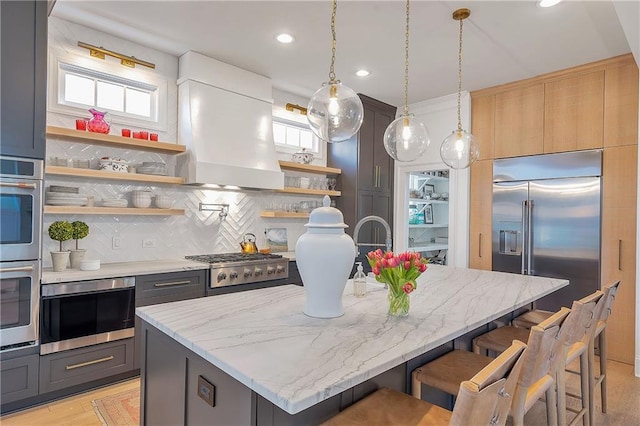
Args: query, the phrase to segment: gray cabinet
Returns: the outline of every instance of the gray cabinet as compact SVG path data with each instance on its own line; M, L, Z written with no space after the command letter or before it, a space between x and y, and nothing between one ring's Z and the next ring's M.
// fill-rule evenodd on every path
M207 278L208 270L196 270L192 271L188 271L136 276L135 303L137 307L197 298L205 296L205 290L207 283ZM140 331L141 319L136 316L135 321L134 354L135 352L134 367L137 370L140 366L140 348L141 342Z
M342 172L341 181L341 196L337 200L337 206L343 214L345 222L350 227L345 230L352 236L355 225L362 218L371 215L381 216L391 227L393 222L394 162L384 148L384 133L389 124L395 119L396 108L392 106L364 95L360 95L364 108L364 116L363 123L358 133L348 141L328 145L328 166L340 168ZM359 242L385 244L385 231L383 226L376 222L369 222L363 226L358 237ZM357 261L363 260L363 255L374 247L363 247L359 250L363 253ZM365 269L369 267L364 261Z
M0 49L2 56L0 63L0 86L2 90L0 109L0 152L3 155L44 159L45 155L46 97L47 53L47 1L0 1Z
M130 338L47 355L40 357L40 394L50 392L127 372L133 370L133 338Z
M0 400L3 405L34 396L38 394L38 386L39 354L33 354L20 356L10 359L3 359L0 363L0 391L1 389Z

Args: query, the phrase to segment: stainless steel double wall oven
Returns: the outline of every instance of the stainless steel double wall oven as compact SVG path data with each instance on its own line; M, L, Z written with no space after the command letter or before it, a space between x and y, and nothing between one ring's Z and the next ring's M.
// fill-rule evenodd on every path
M42 216L43 180L43 161L39 160L0 156L0 351L8 350L38 344L38 321L41 268L41 250L40 245Z

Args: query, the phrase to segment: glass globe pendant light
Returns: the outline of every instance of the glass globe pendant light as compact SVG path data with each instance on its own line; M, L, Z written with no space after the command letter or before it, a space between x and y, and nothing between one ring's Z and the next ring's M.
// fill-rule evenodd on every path
M409 33L410 11L409 0L406 0L405 55L404 98L404 105L402 115L389 124L384 134L384 146L388 154L396 161L405 162L416 160L424 153L430 143L429 135L427 130L421 122L415 118L413 114L409 114L408 105L409 45Z
M460 21L458 63L459 61L457 108L457 129L444 139L440 149L440 154L443 162L453 169L463 169L468 167L478 159L479 153L478 143L475 137L470 133L462 129L460 111L462 83L462 44L463 20L470 16L470 10L462 8L453 12L453 19Z
M307 119L314 134L321 139L331 143L346 141L358 132L362 123L364 115L364 109L361 101L357 94L350 88L344 85L336 78L334 70L336 47L336 38L335 23L337 7L337 0L332 0L331 28L332 40L332 52L329 76L329 82L323 83L322 87L313 94L307 107Z

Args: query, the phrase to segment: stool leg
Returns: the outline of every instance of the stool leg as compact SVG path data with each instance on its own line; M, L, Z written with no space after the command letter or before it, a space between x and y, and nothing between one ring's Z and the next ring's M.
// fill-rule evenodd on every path
M591 387L593 384L593 376L590 370L590 365L588 361L591 348L587 348L585 352L580 355L580 368L581 390L581 401L582 409L585 411L582 417L583 423L584 426L590 426L591 415L590 410L592 403Z
M417 379L417 369L412 372L412 388L411 386L412 396L413 396L418 399L421 399L421 387L422 383Z
M602 377L600 385L601 389L601 403L602 413L607 413L607 399L606 372L607 352L606 333L606 329L600 333L598 337L599 341L599 345L600 357L599 361L600 367L600 376Z
M566 413L567 413L566 406L566 374L563 368L559 368L557 372L556 377L556 390L557 406L557 410L558 426L567 426Z
M558 426L558 420L557 399L556 386L552 385L546 390L545 394L547 413L547 424L550 426ZM514 420L514 426L516 426L515 419Z

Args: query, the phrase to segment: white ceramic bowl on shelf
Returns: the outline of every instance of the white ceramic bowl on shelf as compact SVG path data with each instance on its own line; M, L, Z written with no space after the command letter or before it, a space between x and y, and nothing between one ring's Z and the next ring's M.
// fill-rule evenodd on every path
M172 207L173 202L170 197L163 195L157 195L154 197L154 201L157 208L164 209L168 209Z
M151 206L152 197L150 191L140 190L132 191L131 200L134 207L139 208L147 208Z
M99 163L99 170L127 173L128 171L128 166L126 161L119 159L108 157L103 157Z

